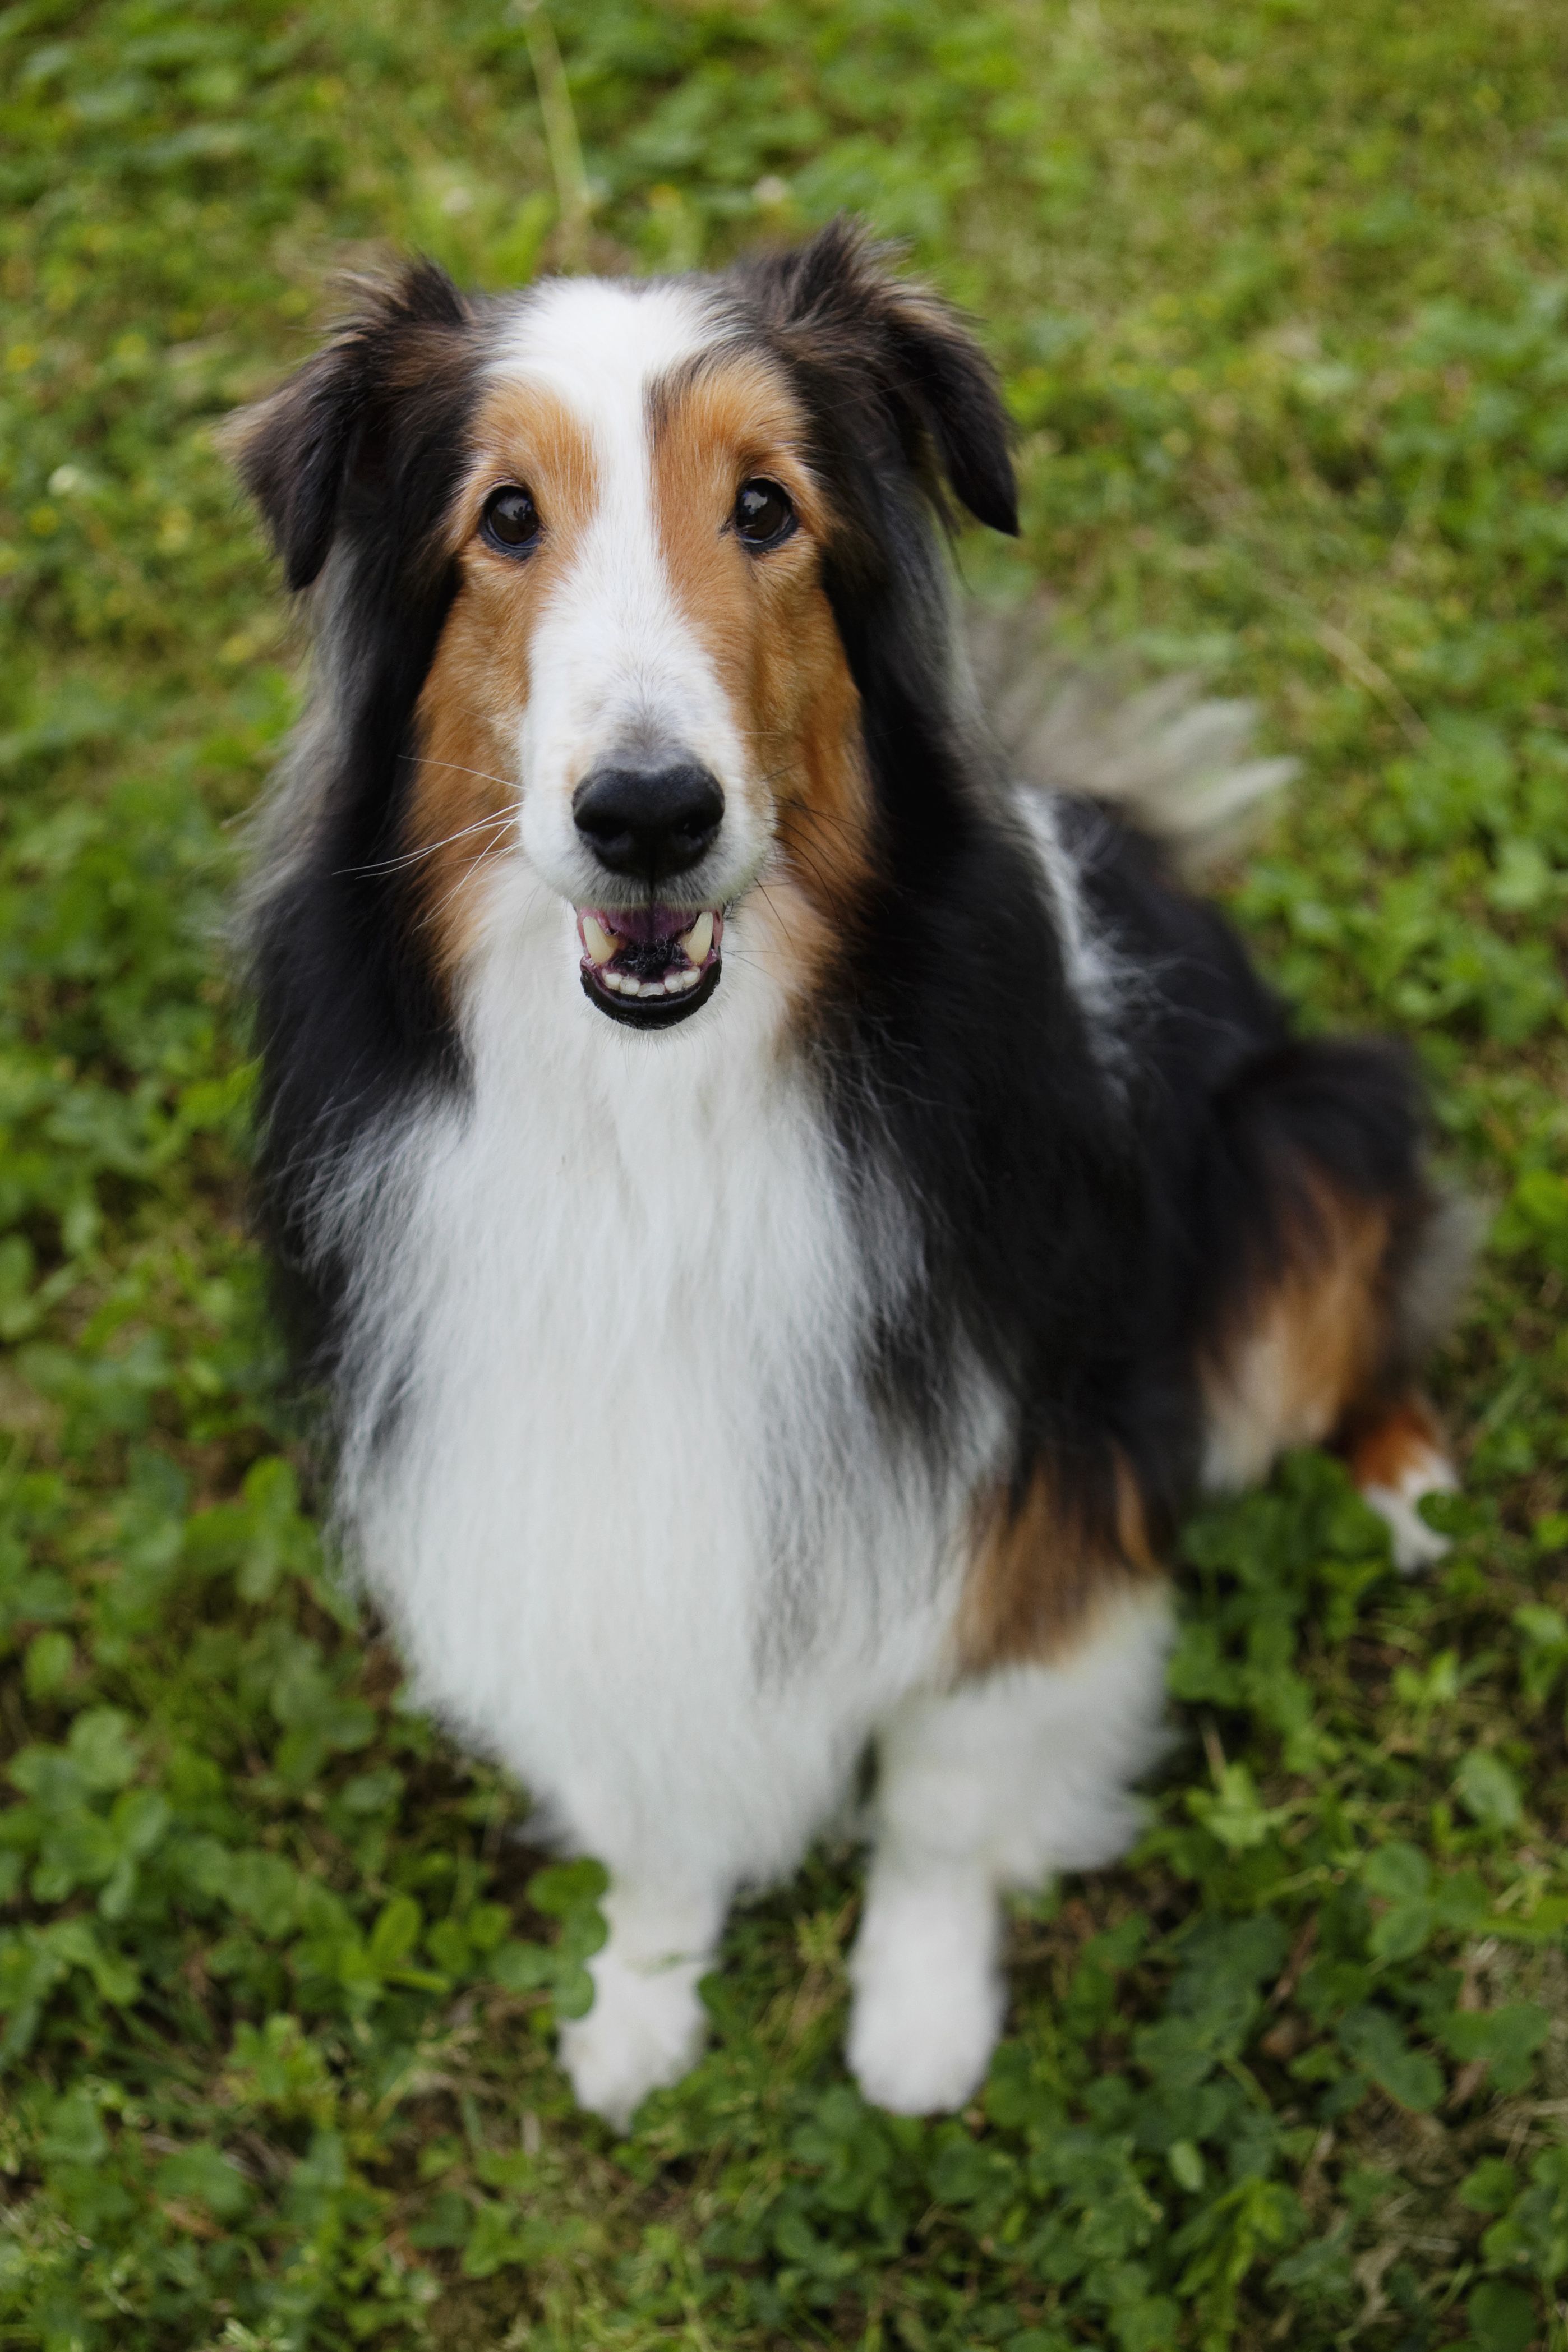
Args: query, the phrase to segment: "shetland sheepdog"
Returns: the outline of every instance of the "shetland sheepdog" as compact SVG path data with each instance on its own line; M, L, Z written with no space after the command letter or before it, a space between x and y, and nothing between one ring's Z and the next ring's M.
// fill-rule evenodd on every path
M1440 1549L1415 1504L1453 1477L1416 1377L1453 1291L1451 1221L1423 1167L1421 1101L1405 1061L1384 1045L1300 1037L1220 915L1186 888L1159 842L1105 803L1010 772L956 633L944 532L958 508L1002 533L1017 530L1008 423L994 375L958 315L843 223L719 276L545 281L512 297L468 299L426 262L362 291L356 315L237 431L238 466L314 623L311 695L267 820L247 922L265 1077L258 1176L266 1229L334 1407L337 1521L431 1708L531 1791L550 1837L609 1871L593 2009L561 2035L577 2098L616 2123L694 2063L704 2032L700 1991L735 1893L786 1874L875 1758L847 2059L867 2098L907 2114L958 2107L982 2080L1003 2016L999 1895L1118 1856L1137 1825L1130 1788L1161 1747L1173 1530L1196 1496L1259 1480L1283 1447L1336 1445L1409 1566Z

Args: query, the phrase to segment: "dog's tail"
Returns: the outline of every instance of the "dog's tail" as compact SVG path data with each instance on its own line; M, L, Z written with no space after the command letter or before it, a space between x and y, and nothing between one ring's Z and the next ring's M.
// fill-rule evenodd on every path
M982 712L1016 780L1030 788L1079 794L1108 804L1161 844L1184 878L1195 882L1239 849L1258 831L1299 765L1292 758L1252 755L1258 706L1248 701L1205 696L1199 677L1185 672L1131 692L1115 676L1073 665L1052 647L1047 623L1036 606L1015 612L974 609L965 628L971 667Z

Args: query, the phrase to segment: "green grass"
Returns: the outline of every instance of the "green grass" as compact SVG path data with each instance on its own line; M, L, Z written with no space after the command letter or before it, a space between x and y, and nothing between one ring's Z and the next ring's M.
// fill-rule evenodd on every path
M558 205L521 10L416 0L26 0L0 13L0 1723L10 1801L0 1818L0 2345L120 2352L502 2347L1205 2347L1568 2345L1568 1876L1559 1842L1568 1786L1568 1049L1559 971L1568 919L1568 15L1552 0L1016 0L963 13L936 0L563 0L552 10L593 194L587 257L616 268L684 266L856 205L984 319L1022 432L1022 550L965 543L964 567L990 595L1049 589L1066 644L1146 676L1197 663L1303 762L1290 811L1234 881L1237 916L1309 1017L1412 1034L1435 1085L1445 1160L1497 1214L1486 1265L1437 1382L1468 1465L1448 1563L1414 1589L1393 1579L1376 1525L1320 1457L1189 1531L1174 1694L1182 1735L1138 1853L1016 1912L1010 2036L973 2112L926 2126L866 2110L837 2059L856 1863L833 1853L733 1921L706 2062L621 2141L574 2112L550 2053L596 1931L592 1866L544 1870L515 1837L521 1800L399 1703L397 1665L322 1570L242 1210L247 1067L218 934L239 832L296 708L295 650L271 569L215 449L217 421L310 348L331 271L388 240L426 247L470 283L514 283L580 238Z

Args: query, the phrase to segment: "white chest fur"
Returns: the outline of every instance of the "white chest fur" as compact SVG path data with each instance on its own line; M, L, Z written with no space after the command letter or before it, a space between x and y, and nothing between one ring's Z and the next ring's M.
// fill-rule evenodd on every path
M368 1161L353 1214L361 1284L350 1360L353 1410L345 1460L344 1510L371 1581L391 1609L422 1694L464 1737L502 1757L560 1817L561 1831L616 1864L655 1845L679 1865L750 1879L784 1869L833 1801L877 1716L936 1669L954 1598L959 1479L943 1491L889 1450L862 1389L868 1279L809 1081L780 1042L777 988L746 959L743 913L731 927L723 987L702 1018L662 1036L623 1032L581 998L566 909L501 894L468 999L472 1092L465 1107L427 1113Z

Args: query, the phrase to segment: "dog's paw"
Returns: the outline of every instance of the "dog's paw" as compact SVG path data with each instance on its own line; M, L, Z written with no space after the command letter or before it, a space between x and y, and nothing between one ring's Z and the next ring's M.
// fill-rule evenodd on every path
M696 2061L706 2035L707 2017L696 1990L700 1967L686 1960L645 1966L628 1965L607 1948L590 1964L595 1988L595 2005L584 2017L562 2026L559 2056L580 2105L622 2130L647 2093L678 2081Z
M988 1887L963 1890L874 1889L850 1968L855 1991L847 2051L847 2063L867 2100L891 2112L911 2116L958 2110L983 2083L1005 2014L1005 1987L995 1961L994 1901Z
M1427 1525L1416 1507L1428 1495L1457 1492L1458 1482L1451 1465L1435 1451L1410 1464L1394 1484L1370 1482L1361 1485L1362 1496L1389 1528L1394 1566L1402 1575L1412 1576L1437 1563L1450 1549L1449 1539Z

